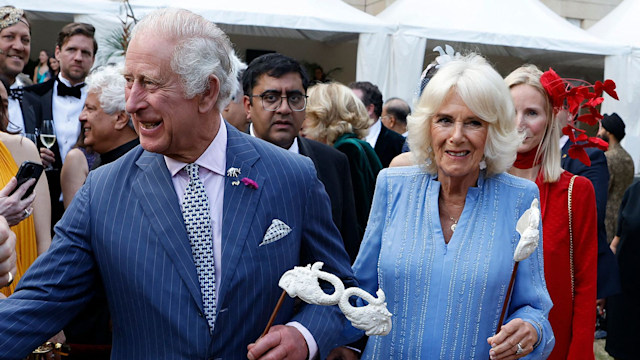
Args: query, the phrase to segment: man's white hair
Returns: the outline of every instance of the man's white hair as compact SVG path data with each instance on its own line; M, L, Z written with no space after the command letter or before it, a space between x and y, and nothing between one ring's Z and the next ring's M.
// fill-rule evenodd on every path
M117 65L108 65L97 69L86 78L87 90L88 93L94 93L98 95L98 99L102 108L105 113L111 115L125 110L126 101L125 100L125 93L126 81L122 75L123 69L123 64Z
M132 34L132 41L141 34L162 38L176 42L170 66L173 71L181 77L185 97L189 99L208 90L209 86L209 76L213 75L219 80L220 88L216 105L220 111L226 106L236 86L237 64L232 61L233 48L227 36L215 24L192 12L183 9L165 8L153 12L145 16L135 27Z

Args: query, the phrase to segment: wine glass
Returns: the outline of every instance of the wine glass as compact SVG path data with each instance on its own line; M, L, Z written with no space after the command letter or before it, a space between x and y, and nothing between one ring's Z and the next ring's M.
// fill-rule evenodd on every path
M40 130L40 140L43 145L48 149L49 149L55 144L56 138L53 122L53 120L43 120ZM53 170L52 164L48 164L50 165L44 170Z

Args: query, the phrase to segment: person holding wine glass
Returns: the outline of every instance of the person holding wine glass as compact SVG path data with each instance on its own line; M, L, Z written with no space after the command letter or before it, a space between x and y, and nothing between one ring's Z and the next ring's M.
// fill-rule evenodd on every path
M92 25L83 23L70 23L63 27L58 35L55 56L60 61L60 72L57 77L53 78L46 82L25 88L25 94L29 93L39 97L40 103L38 122L39 130L43 130L45 120L51 120L53 124L51 133L45 133L45 139L49 145L53 143L50 148L43 146L40 150L40 155L43 163L48 169L51 164L53 169L46 172L49 183L52 208L52 225L58 221L64 211L62 199L60 180L60 174L63 162L68 152L76 143L80 130L78 118L85 102L87 94L84 82L94 62L97 49L97 43L94 37L95 29ZM50 136L46 136L55 134L55 140Z
M50 150L53 145L55 144L56 140L56 136L54 128L53 120L43 120L41 127L39 130L39 135L40 141L46 148ZM53 167L51 163L49 163L45 170L53 170Z

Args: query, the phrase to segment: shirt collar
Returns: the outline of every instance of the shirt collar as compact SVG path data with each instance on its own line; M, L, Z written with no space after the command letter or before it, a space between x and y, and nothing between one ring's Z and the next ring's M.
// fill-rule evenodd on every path
M365 141L366 141L373 147L375 147L375 144L380 133L382 124L380 118L379 118L369 127L367 136L365 137Z
M20 88L24 87L24 85L18 76L16 76L14 83L10 85L10 88L13 89Z
M71 85L70 81L65 78L64 77L61 72L58 76L57 80L61 82L67 86L67 87L71 87L78 86L85 83L84 82L84 81L79 83L75 85Z
M560 150L561 149L562 149L568 141L569 139L570 138L566 135L562 135L559 141Z
M291 146L288 150L289 151L294 153L299 154L299 145L297 141L297 137L294 137L294 138L293 142Z
M195 162L197 164L218 175L225 176L227 139L227 131L225 122L220 116L220 126L218 132L213 140L208 147L203 153ZM165 162L172 176L173 177L188 164L165 156L164 155Z

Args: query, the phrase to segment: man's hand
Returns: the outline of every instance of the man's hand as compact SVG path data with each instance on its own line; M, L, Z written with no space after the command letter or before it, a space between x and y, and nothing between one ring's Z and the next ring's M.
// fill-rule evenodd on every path
M303 335L294 327L282 325L278 325L272 327L264 337L260 338L254 343L247 345L248 352L247 357L250 360L277 360L281 359L300 360L305 360L308 356L308 347Z
M10 230L8 224L4 218L5 217L0 216L0 287L6 286L10 278L11 277L12 279L16 272L16 251L15 253L16 238L15 234ZM9 274L11 271L11 276Z
M45 168L49 167L50 165L54 163L55 159L55 153L48 149L43 147L44 148L40 148L40 154L41 160Z

